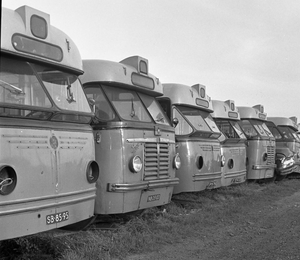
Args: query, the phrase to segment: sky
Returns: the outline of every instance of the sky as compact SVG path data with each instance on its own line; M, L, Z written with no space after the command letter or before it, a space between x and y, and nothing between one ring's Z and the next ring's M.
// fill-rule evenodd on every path
M149 72L159 78L162 83L178 83L190 86L197 84L205 85L207 93L213 100L234 100L236 106L251 106L262 104L268 116L297 117L300 124L300 0L84 0L2 0L2 6L12 9L27 5L50 14L51 24L68 34L78 47L83 59L104 59L118 62L130 56L139 55L149 60Z

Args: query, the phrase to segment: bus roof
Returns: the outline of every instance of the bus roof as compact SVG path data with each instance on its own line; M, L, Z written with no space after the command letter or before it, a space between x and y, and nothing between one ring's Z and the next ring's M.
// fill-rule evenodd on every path
M295 130L296 131L298 131L298 127L296 122L293 119L285 117L268 117L268 120L272 122L277 126L288 126Z
M264 113L264 107L261 105L257 105L252 107L238 106L237 109L240 114L240 118L243 119L255 119L263 121L266 121L267 119L267 113Z
M163 95L162 89L162 85L159 80L159 79L154 76L148 72L148 60L139 56L133 56L118 62L103 60L83 60L84 74L80 77L82 84L96 82L118 85L129 89L136 90L146 93L152 96L159 96Z
M44 62L48 64L54 64L57 66L61 66L78 73L78 74L82 74L82 62L80 54L74 42L65 33L54 27L50 23L50 15L25 5L15 10L11 10L6 8L2 8L1 39L1 52L32 59Z
M212 100L212 101L214 112L211 114L213 118L227 119L236 120L236 121L240 120L240 115L237 109L233 100L220 101L218 100Z
M191 86L192 87L186 85L180 84L169 83L167 84L163 84L163 88L164 96L170 98L172 104L183 105L184 105L197 108L206 111L210 113L213 112L213 107L211 99L206 93L206 87L203 85L198 84Z

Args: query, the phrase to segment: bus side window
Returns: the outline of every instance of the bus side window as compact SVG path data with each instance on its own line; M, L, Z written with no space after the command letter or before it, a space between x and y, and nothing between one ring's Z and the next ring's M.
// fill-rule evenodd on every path
M168 98L162 98L158 100L158 101L162 108L165 113L170 120L171 120L171 100Z

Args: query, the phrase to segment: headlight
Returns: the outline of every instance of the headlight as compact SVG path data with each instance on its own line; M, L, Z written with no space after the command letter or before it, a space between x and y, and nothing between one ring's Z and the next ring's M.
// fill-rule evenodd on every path
M140 172L141 171L143 166L142 160L139 156L135 156L132 158L131 159L129 163L129 169L134 173Z
M266 161L268 157L268 155L269 154L265 153L263 155L263 161Z
M94 183L98 180L99 176L99 167L97 163L98 162L92 161L90 161L87 167L86 173L87 181L90 183Z
M17 183L17 176L13 168L6 166L2 166L4 167L0 167L0 195L7 195L11 193L15 188Z
M181 160L179 154L177 153L174 158L173 161L173 166L175 169L179 169L181 165Z
M226 160L224 155L221 155L221 167L224 167Z
M234 167L234 163L233 159L229 159L227 164L229 169L232 169Z

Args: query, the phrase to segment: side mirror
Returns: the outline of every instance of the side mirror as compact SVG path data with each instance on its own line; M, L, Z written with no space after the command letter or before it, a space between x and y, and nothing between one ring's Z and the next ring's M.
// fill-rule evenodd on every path
M179 121L177 118L173 118L172 123L174 128L178 125Z

